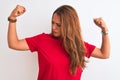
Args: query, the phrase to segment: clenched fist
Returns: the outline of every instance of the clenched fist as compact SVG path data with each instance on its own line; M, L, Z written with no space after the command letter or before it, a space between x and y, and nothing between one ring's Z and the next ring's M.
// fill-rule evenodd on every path
M104 31L108 30L107 29L107 27L105 23L101 17L99 18L94 18L94 23Z
M17 19L15 18L25 13L26 10L25 7L18 5L16 7L11 13L9 17L12 19Z

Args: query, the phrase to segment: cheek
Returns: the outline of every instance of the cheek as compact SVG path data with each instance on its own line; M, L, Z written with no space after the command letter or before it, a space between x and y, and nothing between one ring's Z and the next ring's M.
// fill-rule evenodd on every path
M59 28L55 34L56 37L60 37L61 35L61 30Z
M61 29L58 29L59 34L61 34Z

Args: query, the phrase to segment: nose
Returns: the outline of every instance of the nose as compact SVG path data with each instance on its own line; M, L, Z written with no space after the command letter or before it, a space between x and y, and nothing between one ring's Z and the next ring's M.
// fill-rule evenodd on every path
M56 24L52 24L52 28L54 31L57 27Z

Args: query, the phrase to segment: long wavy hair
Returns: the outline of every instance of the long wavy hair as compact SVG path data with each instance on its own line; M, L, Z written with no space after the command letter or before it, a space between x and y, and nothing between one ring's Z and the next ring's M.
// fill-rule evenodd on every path
M60 17L61 25L61 36L63 41L63 45L69 56L70 60L70 73L71 71L74 75L75 74L78 66L82 68L82 69L85 68L85 61L86 63L84 56L85 58L85 50L86 52L85 48L84 43L82 36L80 25L78 16L76 10L72 7L68 5L65 5L61 6L54 11L53 16L56 12Z

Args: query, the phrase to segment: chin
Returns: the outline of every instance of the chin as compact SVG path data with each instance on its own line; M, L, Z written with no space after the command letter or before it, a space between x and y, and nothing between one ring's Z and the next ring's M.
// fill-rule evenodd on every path
M59 38L61 36L57 35L53 35L54 37Z
M57 34L53 34L52 32L52 36L56 38L60 38L60 35Z

